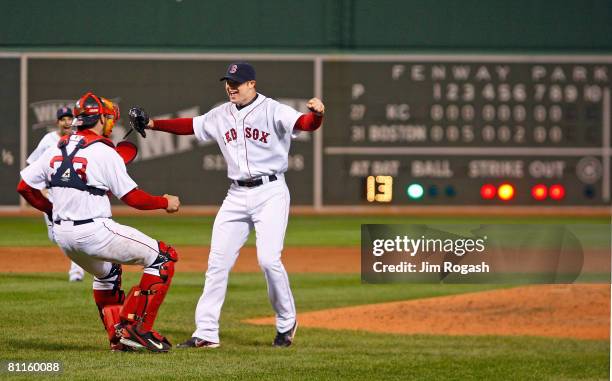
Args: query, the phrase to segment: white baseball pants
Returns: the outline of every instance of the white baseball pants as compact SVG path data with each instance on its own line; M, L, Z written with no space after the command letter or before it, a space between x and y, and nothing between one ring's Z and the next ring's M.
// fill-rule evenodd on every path
M158 241L131 227L119 224L109 218L96 218L93 222L76 226L70 221L62 221L60 225L54 224L53 231L56 242L68 257L86 271L94 276L93 289L100 290L113 289L112 279L100 280L109 274L113 263L141 265L145 268L144 272L159 276L159 271L147 267L155 261L159 253Z
M196 329L192 336L219 343L219 319L227 288L229 273L238 256L240 248L244 245L250 232L254 227L256 234L257 260L266 278L269 299L276 314L276 326L278 331L285 332L292 328L296 319L296 312L287 274L281 260L281 255L287 224L290 200L290 195L283 176L277 174L278 180L251 188L243 187L232 184L214 222L208 265L203 293L198 302L195 315Z
M70 268L68 272L69 278L70 281L79 280L83 279L85 273L84 269L74 262L72 260L71 263ZM48 233L48 237L51 242L56 243L53 232L53 222L50 221L46 213L43 213L44 218Z

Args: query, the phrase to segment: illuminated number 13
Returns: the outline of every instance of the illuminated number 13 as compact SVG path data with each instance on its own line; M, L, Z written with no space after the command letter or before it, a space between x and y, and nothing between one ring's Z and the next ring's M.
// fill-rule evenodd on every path
M393 194L392 186L393 182L393 176L368 176L366 184L366 198L368 202L391 202Z

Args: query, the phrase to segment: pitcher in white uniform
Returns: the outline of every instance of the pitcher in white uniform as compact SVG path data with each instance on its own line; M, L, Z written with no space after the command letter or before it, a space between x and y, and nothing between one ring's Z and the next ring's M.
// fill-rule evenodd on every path
M215 219L204 288L195 313L196 329L191 338L177 346L183 348L199 347L212 348L220 347L219 320L227 289L229 273L251 230L256 230L257 259L267 282L269 299L276 314L276 335L272 345L285 348L292 344L297 327L296 310L287 273L280 259L289 215L290 196L284 177L288 164L288 156L293 130L314 131L321 125L324 108L323 102L313 97L307 105L311 112L303 114L256 91L256 77L254 67L245 62L237 62L229 65L226 73L222 78L229 101L198 117L150 121L142 109L134 108L130 110L135 126L139 121L149 129L182 135L193 134L201 141L216 141L225 159L231 184L226 197Z
M180 204L178 197L169 195L153 196L139 189L127 172L124 161L109 138L115 123L119 118L119 107L109 100L88 92L77 101L74 111L77 133L62 138L57 145L46 150L37 160L21 171L22 180L18 186L18 192L33 206L46 213L52 213L54 239L69 258L93 275L93 296L103 324L107 332L111 350L120 351L144 349L155 352L167 352L171 347L170 341L152 329L158 310L166 295L174 273L174 264L178 259L178 254L173 248L163 242L154 239L133 228L116 223L112 218L108 192L113 194L127 204L138 209L164 209L168 212L176 212ZM139 285L132 288L126 297L121 287L122 263L143 266L143 272ZM39 191L45 187L49 188L52 204Z
M61 137L72 134L72 127L73 115L72 110L68 107L60 107L56 113L56 130L51 131L44 135L35 149L26 159L26 163L29 165L36 161L49 147L52 147L57 145ZM75 282L82 281L84 274L84 270L77 264L72 261L70 267L68 274L70 282ZM48 234L49 240L55 243L52 228L52 223L47 215L43 214ZM46 189L44 194L47 198L48 196Z

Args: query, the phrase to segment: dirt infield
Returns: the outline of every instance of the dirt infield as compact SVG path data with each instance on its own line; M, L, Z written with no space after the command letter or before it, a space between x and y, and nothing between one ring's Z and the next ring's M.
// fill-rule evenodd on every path
M608 340L610 336L610 285L595 285L573 284L571 285L541 285L408 301L333 309L299 314L299 326L333 329L359 330L384 333L410 334L458 335L544 336L549 337ZM251 324L274 324L274 318L248 319Z
M289 272L356 273L360 271L360 257L359 248L333 247L315 247L307 248L291 247L283 250L283 263ZM68 270L69 261L57 247L22 247L18 248L4 247L0 254L0 259L6 258L0 272L12 272L16 273L33 272L63 272ZM202 272L206 270L208 253L208 247L196 247L182 246L178 249L180 258L175 269L180 272ZM245 247L241 252L233 271L242 272L255 272L260 271L256 257L256 249L252 247ZM136 266L125 266L126 271L142 271Z
M361 271L360 252L360 247L288 247L283 250L282 258L285 266L289 272L297 273L306 272L335 273L357 273ZM0 253L0 259L7 258L0 272L62 272L68 269L69 261L57 247L47 246L43 247L3 247ZM206 270L209 247L196 246L182 246L178 249L180 257L177 267L177 271L188 272L201 272ZM544 255L542 251L529 252L525 250L516 253L512 263L506 263L503 268L507 271L525 272L530 271L542 271L549 268L548 255ZM610 254L608 250L590 250L589 255L584 258L582 270L592 272L600 272L610 268ZM242 272L255 272L260 270L257 263L255 247L246 247L242 249L233 271ZM126 271L141 271L137 266L125 266Z
M299 314L300 325L304 327L357 330L403 334L474 335L520 335L609 340L610 314L610 285L569 285L533 286L409 301L352 307L304 313ZM283 251L283 262L290 273L309 272L332 273L358 273L360 269L359 248L318 247L306 248L289 247ZM5 248L0 255L3 265L1 272L8 273L41 272L66 272L70 263L57 247ZM202 272L206 270L208 247L181 247L177 272ZM259 272L254 246L242 250L233 272ZM274 324L273 317L247 320L254 324ZM126 265L126 271L141 271L138 267Z
M288 247L283 250L282 258L285 266L289 272L296 273L308 272L331 273L357 273L361 272L360 247ZM67 271L70 262L57 247L46 246L44 247L3 247L0 253L0 259L6 258L0 272L60 272ZM186 272L202 272L206 270L209 247L196 246L182 246L178 248L180 259L177 265L177 271ZM542 251L529 252L525 250L516 253L513 262L503 264L504 270L521 272L536 271L542 271L549 268L548 255L544 255ZM589 255L585 257L582 267L583 271L600 272L610 268L610 255L609 250L590 250ZM240 272L255 272L260 270L257 263L255 247L246 247L242 249L233 271ZM139 267L131 266L125 266L126 271L140 271Z

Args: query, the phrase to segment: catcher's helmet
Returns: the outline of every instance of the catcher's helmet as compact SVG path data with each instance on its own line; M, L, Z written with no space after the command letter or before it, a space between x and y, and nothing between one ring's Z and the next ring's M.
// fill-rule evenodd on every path
M75 103L74 112L75 119L72 125L76 125L80 129L85 129L93 127L98 121L102 115L105 117L103 132L104 137L109 137L111 133L115 123L120 118L120 111L118 106L111 101L105 98L97 96L91 92L87 92Z

